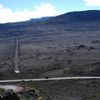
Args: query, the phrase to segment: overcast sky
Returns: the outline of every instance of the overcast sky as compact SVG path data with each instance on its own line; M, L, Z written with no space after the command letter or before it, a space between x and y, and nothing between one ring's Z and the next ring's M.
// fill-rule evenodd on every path
M45 16L53 16L61 14L72 11L90 10L100 10L100 0L0 0L0 23L13 22L23 21L28 20L31 18L39 18Z

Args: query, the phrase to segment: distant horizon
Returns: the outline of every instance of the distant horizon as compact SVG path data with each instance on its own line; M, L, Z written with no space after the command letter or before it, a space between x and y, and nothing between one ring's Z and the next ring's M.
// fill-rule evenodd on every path
M100 10L94 10L96 9L92 10L81 10L77 11L79 10L75 11L71 11L57 15L51 16L44 16L35 18L31 18L27 20L23 21L11 22L0 23L0 24L4 24L17 23L29 21L35 19L39 19L47 17L54 17L58 16L69 13L74 12L78 12L91 11L100 11Z
M6 23L17 22L30 20L32 18L38 18L51 16L55 16L70 12L76 11L93 10L100 10L100 0L76 0L74 3L73 0L58 0L60 1L56 0L41 0L43 1L39 0L33 1L34 0L27 1L29 0L20 0L22 1L14 0L15 1L9 0L10 1L6 0L0 0L0 23Z

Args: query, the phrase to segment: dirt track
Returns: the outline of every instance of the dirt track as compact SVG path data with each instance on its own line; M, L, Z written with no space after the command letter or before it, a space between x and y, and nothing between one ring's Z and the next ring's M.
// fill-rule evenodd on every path
M15 72L17 73L21 72L19 70L19 56L18 58L19 54L18 48L19 49L18 37L16 37L15 52L14 58L14 62L13 62L15 66L14 65L15 69Z

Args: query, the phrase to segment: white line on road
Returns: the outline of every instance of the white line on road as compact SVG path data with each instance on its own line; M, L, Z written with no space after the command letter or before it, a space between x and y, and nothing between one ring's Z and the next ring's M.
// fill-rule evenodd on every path
M13 82L21 82L26 81L24 82L33 81L33 82L40 81L48 81L61 80L86 80L84 79L88 80L95 79L100 79L100 77L59 77L55 78L47 78L33 79L23 79L9 80L0 80L0 83Z

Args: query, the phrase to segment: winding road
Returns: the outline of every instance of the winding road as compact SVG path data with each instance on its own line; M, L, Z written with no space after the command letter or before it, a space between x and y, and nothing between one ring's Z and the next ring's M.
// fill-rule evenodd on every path
M56 77L54 78L45 78L31 79L23 79L9 80L0 80L0 83L8 83L12 82L10 83L17 82L21 82L25 81L26 82L31 81L35 82L42 81L50 81L63 80L89 80L96 79L97 80L98 79L99 81L100 77Z

